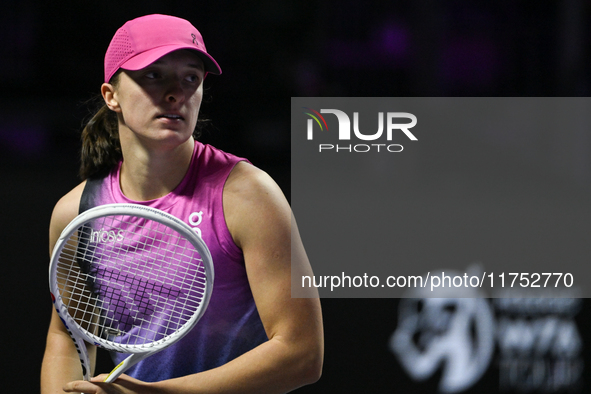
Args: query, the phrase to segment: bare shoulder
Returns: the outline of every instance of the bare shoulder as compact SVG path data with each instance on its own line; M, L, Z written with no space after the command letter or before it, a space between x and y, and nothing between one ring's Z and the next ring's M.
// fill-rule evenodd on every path
M253 229L262 225L268 226L278 222L290 223L291 212L288 202L279 186L266 172L246 162L240 162L235 166L227 180L224 189L224 211L228 227L238 246L240 246L240 237L241 230Z
M61 198L56 204L52 213L50 225L50 251L51 251L60 234L70 221L71 221L78 215L80 200L86 183L85 180Z
M228 178L224 189L224 193L236 195L242 198L257 197L263 197L267 195L271 197L276 197L284 199L284 195L279 187L276 183L267 173L251 164L243 161L238 163L231 172Z

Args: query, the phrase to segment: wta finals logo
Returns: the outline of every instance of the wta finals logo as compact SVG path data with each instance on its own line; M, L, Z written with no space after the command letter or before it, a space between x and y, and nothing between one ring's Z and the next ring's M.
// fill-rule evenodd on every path
M466 390L479 380L489 366L494 350L494 328L493 311L487 301L481 298L419 298L415 299L403 299L400 304L399 315L399 325L390 339L390 349L397 355L402 366L413 379L419 381L426 380L441 370L439 392L446 393L455 393Z
M326 139L334 140L334 135L329 131L329 127L325 117L321 114L334 114L338 123L338 141L351 141L353 135L355 139L363 141L370 141L374 143L346 144L320 143L318 148L321 153L326 151L339 152L362 153L373 151L376 152L389 152L394 153L403 151L403 146L400 144L391 143L396 132L402 132L410 141L417 141L417 137L409 130L418 124L416 116L410 113L402 112L378 112L378 130L372 134L365 134L360 131L359 120L359 112L353 112L353 120L352 124L349 116L343 111L336 109L321 109L317 111L311 108L305 107L301 107L306 111L302 112L310 117L307 121L307 140L314 140L314 128L319 129L321 134L325 133L329 135L321 135L323 141ZM409 120L409 123L395 123L397 119ZM385 130L386 143L379 143L382 138Z

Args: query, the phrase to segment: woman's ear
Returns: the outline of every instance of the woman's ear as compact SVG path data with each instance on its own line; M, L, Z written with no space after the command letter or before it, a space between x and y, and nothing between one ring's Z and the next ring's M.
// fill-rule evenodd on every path
M113 85L104 82L101 86L101 93L106 104L109 109L115 112L120 112L120 108Z

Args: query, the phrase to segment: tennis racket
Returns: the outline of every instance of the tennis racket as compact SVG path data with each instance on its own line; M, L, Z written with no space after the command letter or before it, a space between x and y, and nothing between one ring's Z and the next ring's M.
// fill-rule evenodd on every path
M130 355L111 372L105 382L111 382L139 361L178 341L194 327L207 307L213 286L214 272L210 253L206 245L191 227L175 217L157 209L133 204L107 204L90 209L77 216L63 231L53 250L49 271L50 290L55 308L74 342L79 355L84 379L90 380L90 365L85 341L105 349Z

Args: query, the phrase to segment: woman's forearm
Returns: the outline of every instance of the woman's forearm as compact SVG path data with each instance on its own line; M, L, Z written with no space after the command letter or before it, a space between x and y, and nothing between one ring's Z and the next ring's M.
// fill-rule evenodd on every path
M304 385L313 383L319 379L321 373L323 358L322 344L315 339L296 345L296 342L289 342L279 338L273 338L221 367L200 373L179 378L159 382L154 384L155 392L162 393L196 394L201 393L254 393L258 394L271 393L286 393Z
M41 370L41 394L46 394L63 393L62 388L67 382L78 380L83 378L79 356L69 335L61 332L49 331L47 338L47 342ZM96 348L90 345L88 348L92 369L94 369L96 354Z

